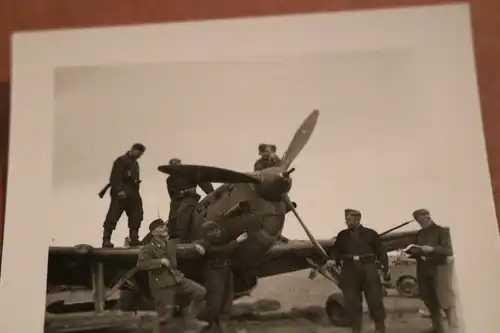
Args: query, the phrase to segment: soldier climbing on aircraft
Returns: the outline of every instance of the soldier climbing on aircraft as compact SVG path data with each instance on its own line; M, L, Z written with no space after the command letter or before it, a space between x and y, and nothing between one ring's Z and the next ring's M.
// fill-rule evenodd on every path
M277 155L277 149L276 145L272 144L261 144L258 146L258 150L260 157L254 164L254 171L258 171L275 166L279 166L281 163L281 159Z
M199 330L208 324L197 320L197 316L206 294L205 288L197 283L185 277L177 267L176 247L179 241L175 228L176 224L172 220L170 224L170 233L162 220L159 219L153 222L151 226L153 236L151 242L145 245L141 250L138 257L137 265L138 269L149 271L149 282L151 294L155 301L155 305L162 333L170 332L170 324L175 306L175 299L176 295L188 300L188 304L183 310L186 328L192 330ZM203 249L200 245L195 245L197 251L201 254L205 253Z
M207 194L208 194L214 191L213 185L209 182L205 183L199 183L194 179L189 179L174 175L169 175L166 180L167 189L170 199L170 205L169 220L176 215L180 225L181 239L184 239L189 230L189 221L192 210L199 201L201 197L196 191L198 186ZM169 162L170 165L182 164L180 158L172 158Z
M130 246L135 246L140 245L139 236L139 231L143 217L143 205L141 196L139 191L140 185L140 172L138 160L144 153L146 149L144 145L140 143L135 143L128 152L118 157L113 163L108 184L100 191L99 196L101 199L110 187L111 201L103 225L102 247L112 248L111 237L121 216L125 212L128 218L128 222L130 242Z
M277 149L276 145L272 144L267 144L261 143L258 147L260 158L255 162L254 167L254 171L260 171L264 169L281 165L281 159L277 155ZM289 239L281 234L278 235L278 240L283 243L288 243ZM294 207L296 207L296 203L294 203ZM289 208L287 212L290 212Z
M370 317L375 322L375 333L385 333L385 322L386 312L383 300L384 296L383 288L378 270L382 269L385 281L390 281L389 264L387 253L383 248L380 236L375 230L361 226L361 211L350 209L345 209L345 217L347 228L339 232L331 252L331 259L326 263L330 268L341 267L340 278L340 287L344 295L346 311L350 319L353 333L360 333L362 329L362 295L364 294L368 305Z
M204 274L205 286L207 291L206 298L207 317L209 324L207 330L212 333L221 332L225 332L227 327L234 297L233 293L234 289L234 280L231 264L230 257L232 253L240 243L246 240L249 236L246 232L240 235L234 240L227 243L222 242L221 229L217 223L212 221L207 221L202 225L202 229L204 237L200 244L202 245L205 253L205 263Z

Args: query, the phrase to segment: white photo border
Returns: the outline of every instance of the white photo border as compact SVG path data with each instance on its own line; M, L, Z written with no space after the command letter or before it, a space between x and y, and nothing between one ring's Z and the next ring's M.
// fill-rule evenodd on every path
M52 201L52 171L54 103L53 71L60 67L87 66L102 66L149 63L219 61L261 57L294 56L392 48L403 48L417 50L431 49L440 69L456 78L451 89L457 94L442 106L443 119L448 119L449 126L443 129L443 139L450 143L449 163L454 166L447 174L450 187L449 209L456 208L453 222L442 221L451 226L456 256L456 268L463 312L468 332L491 332L493 327L500 328L500 318L497 314L500 302L495 296L500 294L500 266L483 257L485 253L500 253L500 245L482 126L476 80L468 4L378 10L203 21L123 27L79 29L16 33L13 38L12 101L8 187L0 295L2 318L0 332L43 332L47 260L50 237L47 226L51 222Z

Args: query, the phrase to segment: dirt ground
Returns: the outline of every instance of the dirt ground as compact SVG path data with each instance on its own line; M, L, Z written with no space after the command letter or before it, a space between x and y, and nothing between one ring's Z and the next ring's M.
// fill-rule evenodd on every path
M329 323L324 310L325 301L329 295L336 291L336 287L330 282L320 277L313 280L307 279L308 271L303 271L259 280L259 284L250 297L241 298L235 302L235 318L231 325L241 333L265 332L272 333L324 333L328 332L337 333L350 332L349 329L334 327ZM429 327L429 319L422 316L419 312L423 305L418 299L412 299L397 297L394 291L391 291L385 301L388 312L387 327L387 333L419 333ZM51 299L64 299L69 303L91 300L91 295L79 293L64 293L51 295ZM266 302L275 304L273 311L264 311L260 306L258 311L254 304ZM258 318L242 319L238 312L248 312L249 307ZM366 332L373 332L372 326L367 317L365 328Z
M349 333L349 329L331 326L324 312L325 301L329 295L337 291L337 287L327 280L321 277L311 280L307 278L308 270L259 280L259 285L250 297L242 298L236 302L235 307L240 303L247 303L258 300L267 299L277 300L282 304L278 312L284 317L287 312L292 318L272 318L281 316L269 314L269 318L257 321L245 321L237 322L233 324L243 332L262 332L277 333L282 332L299 333ZM422 302L418 299L400 298L394 291L390 290L385 302L388 313L387 324L387 333L420 333L430 326L429 319L422 316L419 311L423 306ZM366 323L365 328L366 332L373 332L373 328L366 313L367 309L365 304Z

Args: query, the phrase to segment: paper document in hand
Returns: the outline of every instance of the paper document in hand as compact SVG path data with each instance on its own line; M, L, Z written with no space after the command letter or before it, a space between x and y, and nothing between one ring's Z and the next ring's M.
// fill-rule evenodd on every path
M421 249L422 247L418 245L412 244L408 245L403 251L403 252L407 252L413 249Z

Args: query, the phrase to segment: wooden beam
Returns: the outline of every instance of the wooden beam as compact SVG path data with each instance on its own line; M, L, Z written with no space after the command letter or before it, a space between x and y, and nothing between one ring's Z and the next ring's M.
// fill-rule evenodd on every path
M98 262L94 264L92 271L92 283L93 291L94 311L99 313L104 311L104 306L105 302L104 299L105 295L104 280L104 266L102 262Z

